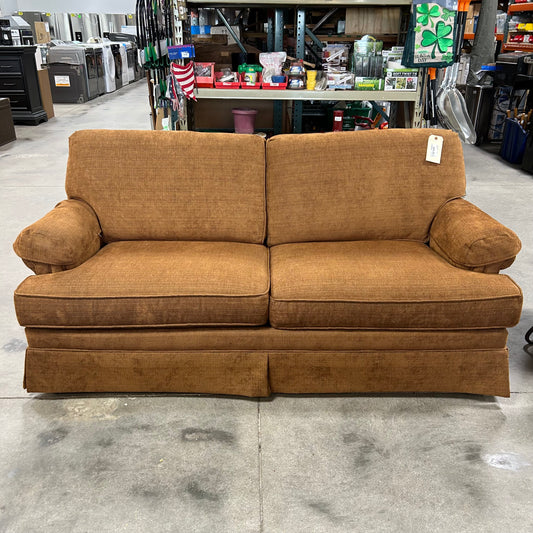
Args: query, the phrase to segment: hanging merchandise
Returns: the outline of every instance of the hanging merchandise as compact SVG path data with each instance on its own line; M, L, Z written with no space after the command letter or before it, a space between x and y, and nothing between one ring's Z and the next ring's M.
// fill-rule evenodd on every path
M437 96L436 102L438 114L441 121L445 126L459 134L462 141L469 144L475 144L477 138L475 129L470 118L464 98L456 87L456 83L461 55L463 40L463 36L467 13L470 1L460 1L459 6L457 32L457 40L454 55L454 63L446 69L445 78Z
M172 4L171 0L137 0L136 9L137 23L137 36L139 47L141 50L141 61L144 67L148 69L168 67L169 63L168 54L168 47L171 43L173 27L172 20Z
M432 2L415 0L412 6L411 16L407 38L402 60L402 64L407 67L445 67L450 65L455 61L454 44L457 40L457 33L456 14L458 2L454 0L437 0Z
M185 95L181 87L171 71L167 79L167 91L166 98L171 102L172 110L178 113L177 120L184 120L186 116L185 101Z
M170 69L177 82L181 88L187 99L192 99L197 102L197 99L194 93L194 83L195 77L194 73L193 62L189 62L188 64L183 66L176 63L172 62L170 66Z

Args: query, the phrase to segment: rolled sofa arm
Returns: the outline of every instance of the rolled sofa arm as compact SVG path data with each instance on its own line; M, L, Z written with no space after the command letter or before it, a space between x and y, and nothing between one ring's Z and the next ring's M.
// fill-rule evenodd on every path
M71 269L79 265L95 254L101 248L101 228L97 217L92 208L82 200L70 199L61 202L51 211L39 220L23 230L17 238L13 246L15 252L24 262L27 266L37 274L42 274Z
M510 266L521 248L521 242L515 233L466 200L462 199L454 199L442 206L437 213L431 225L429 245L436 252L453 265L464 269L488 273L497 273L501 270Z

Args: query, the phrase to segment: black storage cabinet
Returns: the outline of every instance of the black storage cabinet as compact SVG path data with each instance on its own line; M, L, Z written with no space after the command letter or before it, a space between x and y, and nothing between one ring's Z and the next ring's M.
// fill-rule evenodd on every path
M10 100L7 98L0 98L0 146L16 140L16 135L12 116L10 106Z
M13 120L15 123L35 125L48 120L47 115L43 107L40 92L35 58L36 46L0 46L0 98L9 98Z

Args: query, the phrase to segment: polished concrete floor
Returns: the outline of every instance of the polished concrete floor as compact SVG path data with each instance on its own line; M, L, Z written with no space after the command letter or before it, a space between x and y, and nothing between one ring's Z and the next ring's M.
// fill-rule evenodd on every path
M522 322L510 332L511 398L431 395L365 395L310 397L277 396L267 400L169 395L52 396L24 393L22 383L25 337L14 316L12 290L30 273L14 254L10 245L20 230L50 210L65 195L63 187L69 134L83 128L150 129L146 85L141 82L85 105L56 105L56 118L36 127L17 127L18 140L0 149L1 224L0 373L0 532L18 533L137 532L319 533L384 532L533 532L533 358L524 349L524 333L533 323L533 218L532 213L533 177L501 161L497 156L475 147L465 146L469 199L515 230L523 241L523 251L508 272L523 288L525 300Z

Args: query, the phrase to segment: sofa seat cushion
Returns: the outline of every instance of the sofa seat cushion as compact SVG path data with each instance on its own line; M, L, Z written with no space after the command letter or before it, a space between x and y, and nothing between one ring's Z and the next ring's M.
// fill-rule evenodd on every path
M214 242L123 241L109 244L80 266L68 271L29 277L15 291L15 302L18 319L23 326L100 327L177 326L205 325L209 326L230 325L264 325L268 320L269 282L268 248L260 245L242 243Z
M506 275L473 272L454 267L423 243L404 241L353 241L349 242L323 242L278 245L271 248L271 288L270 323L274 328L387 329L454 329L508 327L515 325L519 320L522 303L521 289Z

